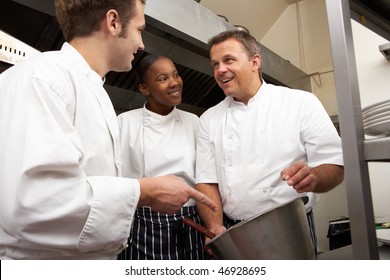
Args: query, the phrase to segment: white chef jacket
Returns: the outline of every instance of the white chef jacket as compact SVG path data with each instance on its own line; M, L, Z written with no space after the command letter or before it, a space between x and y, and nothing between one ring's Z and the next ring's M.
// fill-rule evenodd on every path
M120 114L118 118L120 130L120 137L122 149L123 175L130 178L152 177L173 174L184 179L188 185L193 186L195 182L196 139L199 122L199 118L194 114L174 108L168 115L163 116L148 110L144 104L144 108L133 110ZM195 205L194 199L190 199L184 206Z
M208 110L201 116L197 150L196 183L218 183L224 212L229 218L240 220L249 218L287 202L292 198L302 196L280 178L280 171L295 162L301 160L307 162L309 166L314 167L323 164L334 164L343 165L341 142L336 130L325 110L318 99L312 93L272 85L263 82L257 94L249 100L247 106L227 96L223 101ZM308 192L309 201L306 206L308 210L317 202L319 196Z
M70 45L65 43L60 51L46 52L28 61L12 67L0 75L0 259L49 259L53 258L96 259L116 258L116 254L122 249L126 242L140 194L138 181L118 177L121 167L118 123L115 113L100 76L92 70L80 54Z

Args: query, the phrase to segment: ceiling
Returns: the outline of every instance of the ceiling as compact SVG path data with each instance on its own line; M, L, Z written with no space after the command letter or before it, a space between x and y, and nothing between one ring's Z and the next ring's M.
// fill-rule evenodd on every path
M217 14L226 17L232 24L245 26L260 42L273 25L289 6L298 2L298 0L242 0L238 6L236 0L223 0L223 6L220 0L201 0L199 3ZM351 17L385 38L390 41L390 0L349 0L351 11ZM299 0L300 2L313 0Z
M271 28L278 19L285 11L289 5L294 4L297 0L243 0L241 5L237 5L237 0L224 0L222 6L220 0L201 0L199 3L217 14L223 16L231 23L235 25L240 25L246 27L257 40L261 41L261 40ZM262 24L259 24L260 20Z
M40 51L58 50L65 40L53 15L53 0L42 0L38 1L26 0L0 0L0 29ZM296 3L296 0L243 0L244 5L237 5L237 0L224 0L222 6L220 0L203 0L198 2L216 14L223 16L233 25L241 25L249 29L252 34L260 41L276 21L290 5ZM222 100L225 96L216 84L211 74L206 71L196 71L175 61L184 83L183 96L183 107L200 114L206 109ZM106 77L106 88L118 113L141 106L145 99L136 92L136 76L133 70L125 73L118 73L110 72ZM351 15L372 29L378 29L377 33L390 40L390 0L350 0L351 8ZM182 45L187 49L193 47L184 40L169 35L168 40L176 40L176 45ZM152 19L148 17L146 31L154 36L160 31L154 29ZM196 52L205 60L208 56L204 49L198 48L191 52ZM137 67L137 63L146 53L138 52L133 63L133 69ZM0 62L0 72L11 66ZM252 20L261 18L261 24L258 24L258 20ZM35 10L27 6L34 6ZM156 24L161 25L161 22Z

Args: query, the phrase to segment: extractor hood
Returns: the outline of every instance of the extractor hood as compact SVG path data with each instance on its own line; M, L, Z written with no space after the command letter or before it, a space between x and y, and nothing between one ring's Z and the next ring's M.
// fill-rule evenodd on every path
M216 84L212 76L207 43L209 38L222 31L236 28L225 20L208 10L203 6L192 0L147 0L145 8L146 26L143 36L145 46L145 52L165 55L171 58L176 64L184 82L183 97L183 106L190 106L207 108L221 101L225 96ZM0 5L0 29L10 34L40 51L59 49L64 41L62 34L54 17L54 0L1 0ZM310 77L293 65L270 50L262 46L263 76L266 81L273 83L311 91ZM123 73L109 73L106 78L106 87L118 112L140 106L144 101L143 97L136 92L136 79L134 71ZM137 68L137 63L146 54L140 51L133 61L133 68Z
M349 0L350 7L351 13L351 17L355 20L371 30L376 33L390 41L390 0Z
M13 65L18 63L23 60L40 53L39 51L33 48L19 40L8 34L0 30L0 61Z

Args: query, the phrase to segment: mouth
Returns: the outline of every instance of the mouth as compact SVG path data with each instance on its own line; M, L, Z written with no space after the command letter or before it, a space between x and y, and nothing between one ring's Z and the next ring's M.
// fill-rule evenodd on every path
M235 78L231 77L227 77L229 78L220 79L219 81L223 84L225 84L233 80Z
M172 96L176 97L181 95L181 93L180 89L176 89L178 90L171 91L167 93L168 96Z
M133 61L137 53L137 51L133 52L132 51L132 56L131 61Z
M135 52L132 52L133 59L134 59L137 53L137 51L133 51Z

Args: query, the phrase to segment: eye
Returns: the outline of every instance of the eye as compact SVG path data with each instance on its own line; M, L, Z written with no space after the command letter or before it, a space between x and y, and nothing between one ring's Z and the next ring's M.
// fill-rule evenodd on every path
M219 64L217 63L212 63L211 65L214 70L218 68Z
M167 76L163 75L161 75L157 77L156 81L158 82L162 82L167 80Z
M225 60L226 63L231 63L235 60L231 57L227 57Z

